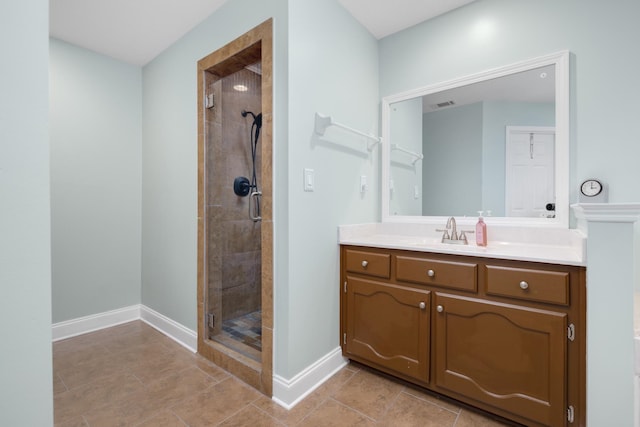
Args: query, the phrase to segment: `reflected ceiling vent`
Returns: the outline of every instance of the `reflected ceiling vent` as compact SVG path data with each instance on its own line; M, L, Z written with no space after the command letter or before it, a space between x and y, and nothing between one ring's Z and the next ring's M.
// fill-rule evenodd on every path
M446 101L438 103L432 106L433 109L436 109L449 107L455 105L455 102L452 100L448 101Z

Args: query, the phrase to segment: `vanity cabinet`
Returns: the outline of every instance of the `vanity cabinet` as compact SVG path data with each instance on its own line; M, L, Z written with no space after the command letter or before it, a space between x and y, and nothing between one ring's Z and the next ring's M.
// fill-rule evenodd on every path
M342 350L345 356L433 391L526 425L537 426L569 426L585 424L585 269L581 267L352 246L341 246L341 316Z
M566 390L566 341L567 315L563 313L529 308L465 297L436 293L437 314L434 327L435 347L435 382L437 386L525 417L545 425L563 425Z

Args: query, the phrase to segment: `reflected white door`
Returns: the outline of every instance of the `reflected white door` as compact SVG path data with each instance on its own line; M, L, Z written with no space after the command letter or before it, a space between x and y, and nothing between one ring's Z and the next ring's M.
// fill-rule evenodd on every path
M543 217L553 213L546 210L546 204L555 202L555 127L522 127L508 126L506 138L506 170L505 206L507 216L518 217Z

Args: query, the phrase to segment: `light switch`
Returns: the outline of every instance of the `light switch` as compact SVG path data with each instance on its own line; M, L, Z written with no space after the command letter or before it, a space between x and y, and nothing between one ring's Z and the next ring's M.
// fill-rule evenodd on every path
M419 199L420 195L420 191L418 185L415 185L414 188L414 199Z
M361 193L365 193L367 189L367 176L365 175L361 175L360 180L360 191Z
M303 178L303 185L304 191L309 192L313 192L314 190L314 171L315 170L306 168L304 169Z

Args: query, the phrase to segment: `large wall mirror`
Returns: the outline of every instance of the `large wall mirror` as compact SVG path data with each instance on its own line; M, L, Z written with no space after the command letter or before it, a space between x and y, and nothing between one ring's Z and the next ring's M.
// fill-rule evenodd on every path
M496 223L568 227L569 203L569 53L565 51L386 97L382 101L382 132L384 144L382 150L382 222L430 222L445 217L476 217L480 209Z

